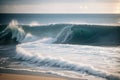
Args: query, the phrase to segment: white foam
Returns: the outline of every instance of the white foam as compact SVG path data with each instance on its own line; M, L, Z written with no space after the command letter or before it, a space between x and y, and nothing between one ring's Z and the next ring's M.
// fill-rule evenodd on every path
M24 43L17 45L17 50L16 48L17 55L14 57L17 59L27 62L31 64L31 63L36 65L37 66L47 68L55 68L63 70L65 69L65 70L77 72L81 74L93 75L93 76L105 78L108 76L109 76L110 72L109 71L115 68L116 68L111 59L112 59L117 56L113 54L117 54L120 52L116 52L116 48L112 47L102 47L92 46L78 45L60 44L47 44L45 43L50 43L55 39L47 37L41 38L40 38L34 41L32 39L35 39L35 36L29 33L26 36L25 41L29 41L31 38L31 42ZM64 42L72 32L71 31L71 27L66 27L68 28L65 28L60 32L56 38L57 39L59 40L61 36L63 37L62 40L59 41ZM62 35L65 30L67 35L68 34L69 35L63 36Z
M64 56L62 59L61 56L58 56L58 54L52 54L54 53L56 52L52 51L53 53L51 53L50 49L49 51L50 48L51 47L46 45L47 48L45 52L48 52L46 53L50 55L45 55L43 51L43 55L42 53L43 45L41 44L35 44L38 45L42 45L38 47L42 49L39 49L39 51L35 45L29 46L28 46L30 43L27 43L28 45L25 45L25 43L23 47L25 48L21 48L20 46L17 46L17 54L15 58L18 59L19 59L35 64L38 66L39 66L43 67L41 66L47 67L64 69L73 71L78 72L83 74L87 74L96 76L104 78L109 74L101 70L97 69L92 66L87 64L87 65L80 63L79 64L74 62L70 61L68 57L68 59L66 58L65 60ZM26 50L29 48L30 51ZM66 54L64 53L65 55L63 55L67 57ZM64 52L66 52L65 49ZM72 54L71 54L69 55L74 55Z
M25 33L21 26L19 26L19 22L18 24L17 20L12 20L7 27L8 30L9 28L12 32L12 39L16 38L17 41L20 42L24 39L25 35Z
M38 41L41 43L50 43L54 42L54 39L50 37L45 37L41 39Z
M40 24L36 21L31 22L30 25L29 23L30 27L39 26Z
M21 42L25 43L23 42L29 42L34 41L38 39L39 38L35 36L30 33L27 33L25 37Z

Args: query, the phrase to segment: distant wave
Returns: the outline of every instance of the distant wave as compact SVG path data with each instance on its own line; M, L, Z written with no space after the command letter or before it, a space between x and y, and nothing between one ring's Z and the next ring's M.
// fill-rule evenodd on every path
M47 37L55 39L53 40L54 42L52 43L61 44L70 44L93 45L104 46L115 45L120 45L120 26L108 25L98 25L80 24L60 24L42 25L34 26L30 27L29 25L19 25L17 21L13 20L13 22L12 20L8 26L4 25L0 25L1 30L0 35L0 44L5 43L18 42L16 43L27 42L32 41L45 38Z

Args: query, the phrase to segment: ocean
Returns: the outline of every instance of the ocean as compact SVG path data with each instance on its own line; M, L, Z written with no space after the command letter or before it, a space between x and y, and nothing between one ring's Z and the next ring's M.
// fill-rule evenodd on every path
M120 15L118 14L0 14L0 70L2 69L6 70L23 71L37 72L55 75L71 78L81 79L86 80L120 80Z

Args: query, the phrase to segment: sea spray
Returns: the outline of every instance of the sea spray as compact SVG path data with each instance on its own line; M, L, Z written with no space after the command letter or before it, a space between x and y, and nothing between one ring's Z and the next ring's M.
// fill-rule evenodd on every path
M20 42L24 39L25 35L25 33L21 26L19 26L19 22L18 24L17 20L12 20L9 24L7 28L9 28L12 32L12 39L16 38L16 41Z

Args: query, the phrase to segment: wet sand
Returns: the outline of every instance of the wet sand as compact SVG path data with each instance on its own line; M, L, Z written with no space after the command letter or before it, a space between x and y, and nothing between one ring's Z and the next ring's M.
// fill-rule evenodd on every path
M44 76L40 76L28 75L14 74L0 73L0 80L66 80L68 79L54 77L50 77L46 76L48 77Z

